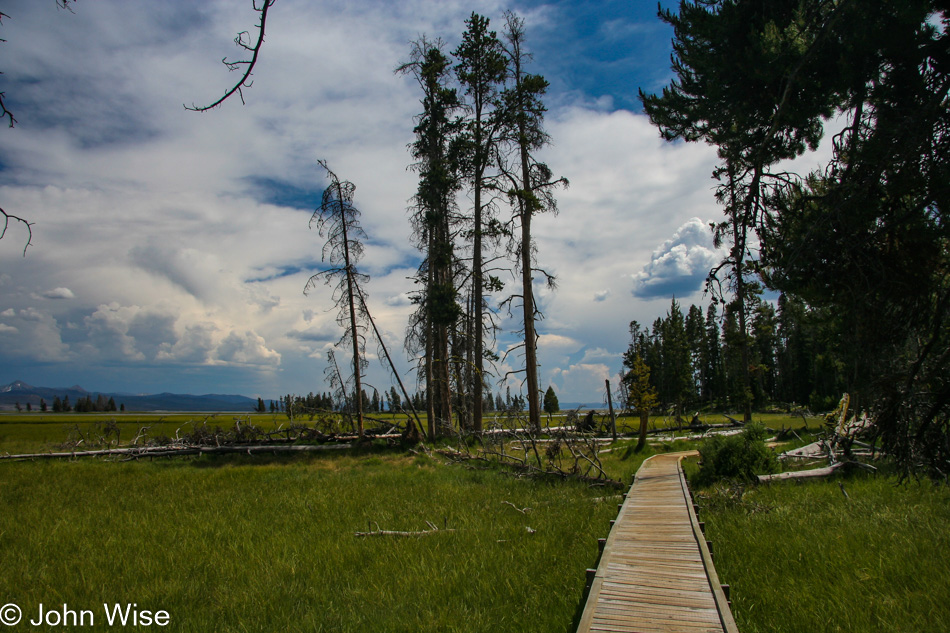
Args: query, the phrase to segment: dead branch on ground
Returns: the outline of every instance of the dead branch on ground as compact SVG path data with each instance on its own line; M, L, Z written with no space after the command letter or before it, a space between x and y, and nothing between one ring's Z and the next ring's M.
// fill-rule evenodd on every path
M437 533L454 532L455 528L449 528L439 529L436 525L429 521L424 521L429 529L425 530L413 531L382 530L375 521L376 529L365 532L356 532L354 536L358 537L380 536L403 537L417 537L429 535Z

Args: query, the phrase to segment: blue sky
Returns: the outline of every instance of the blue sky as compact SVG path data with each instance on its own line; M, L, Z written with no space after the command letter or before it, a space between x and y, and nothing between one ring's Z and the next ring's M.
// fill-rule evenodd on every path
M538 331L542 382L553 385L562 401L601 402L604 379L617 377L632 318L646 324L667 311L672 293L683 303L701 302L702 278L715 259L707 226L721 215L712 196L715 151L703 145L665 144L640 111L636 90L658 91L669 81L670 30L656 18L655 2L499 2L279 0L272 11L262 57L244 105L234 99L209 114L186 112L181 104L209 103L233 81L219 60L239 55L231 40L257 23L248 0L134 3L111 0L76 3L74 14L57 9L55 3L22 0L5 3L0 88L19 125L0 131L0 207L35 222L33 244L23 257L24 233L14 225L0 244L0 385L19 379L44 386L81 385L92 391L234 393L264 397L329 389L323 379L327 352L340 336L328 288L302 295L308 276L318 269L322 240L307 225L325 181L318 158L357 186L356 199L369 240L361 269L371 275L368 304L407 375L410 362L401 348L418 254L412 247L406 207L416 185L407 151L420 98L412 80L392 73L419 34L442 38L453 49L472 10L487 16L499 30L508 7L525 17L534 70L549 79L547 129L554 141L542 158L572 185L558 195L559 215L535 220L539 265L558 274L558 290L536 289L545 315ZM514 345L518 321L503 315L499 351ZM368 381L384 391L392 381L375 361ZM513 354L499 376L521 361Z

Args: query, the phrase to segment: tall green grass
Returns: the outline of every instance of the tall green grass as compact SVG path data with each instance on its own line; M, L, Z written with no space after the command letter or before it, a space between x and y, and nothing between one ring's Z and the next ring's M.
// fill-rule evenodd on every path
M524 480L494 471L471 470L428 457L401 453L356 454L286 458L202 458L123 463L93 461L3 463L0 472L0 603L18 603L27 617L33 617L39 604L95 610L97 631L105 629L101 604L135 602L140 608L166 611L172 616L167 631L570 631L584 589L584 570L597 562L597 538L606 535L618 501L609 493L582 485ZM426 530L428 520L441 531L417 538L355 537L355 532L371 529ZM616 454L607 456L629 472L643 456Z
M923 482L897 483L895 477L863 476L803 483L785 482L748 489L740 502L726 500L729 495L711 492L700 515L707 525L707 536L714 544L718 577L732 588L733 612L742 633L903 632L950 632L950 528L950 487Z

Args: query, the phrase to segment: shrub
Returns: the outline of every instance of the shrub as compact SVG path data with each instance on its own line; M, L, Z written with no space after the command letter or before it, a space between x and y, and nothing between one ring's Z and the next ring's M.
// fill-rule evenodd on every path
M697 485L704 486L724 480L754 481L757 474L776 472L778 464L777 455L764 443L767 433L761 424L751 423L740 434L727 436L717 435L706 439L699 449L701 463L696 478Z

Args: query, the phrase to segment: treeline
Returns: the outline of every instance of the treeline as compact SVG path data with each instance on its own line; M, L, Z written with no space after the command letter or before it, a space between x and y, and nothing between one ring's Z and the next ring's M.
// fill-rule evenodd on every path
M283 413L292 419L307 417L311 420L321 413L338 412L350 412L356 409L355 404L350 397L343 401L336 399L331 393L315 394L311 393L305 396L288 394L276 400L258 399L256 410L259 413ZM365 389L361 390L362 411L366 413L407 413L411 410L422 411L426 405L426 395L424 391L411 394L411 404L401 397L396 388L392 388L381 395L375 388L370 396ZM526 398L521 394L512 395L508 387L504 397L499 393L486 392L483 403L484 412L509 411L522 411L526 409ZM545 410L553 409L552 413L557 412L557 398L550 387L545 397Z
M693 2L682 0L677 10L660 9L659 17L673 28L673 81L658 94L639 93L645 112L666 140L701 141L717 147L716 197L725 212L713 235L727 256L710 274L709 287L718 299L728 295L736 307L744 415L747 420L758 392L802 399L823 396L821 382L799 367L822 366L821 374L837 373L850 396L849 413L869 416L875 439L908 473L922 470L943 480L950 471L950 204L950 67L947 63L950 23L947 3L934 0L864 0L860 2L716 0ZM781 362L754 346L770 337L755 332L758 316L751 295L758 282L789 297L784 309L801 311L820 322L818 337L827 343L812 354L807 352L807 337L791 343ZM809 174L789 173L789 161L817 148L833 116L839 129L827 142L828 162Z
M124 403L118 407L113 397L106 399L104 395L98 394L94 401L91 396L80 397L74 405L70 402L68 395L61 399L55 395L51 408L53 413L74 412L80 413L125 411ZM39 404L39 410L44 413L48 412L50 408L45 399L41 398ZM22 412L23 406L17 401L15 408L17 412ZM31 403L27 402L25 407L27 412L32 412L33 408Z
M753 409L762 410L769 406L803 406L814 412L832 410L846 386L843 361L835 342L835 333L826 326L826 316L797 298L781 295L775 303L763 300L756 291L746 305L750 320L749 332L743 337L736 303L711 302L705 311L693 304L684 312L675 299L666 315L656 319L649 329L634 321L630 325L631 342L625 353L621 384L626 393L623 399L629 402L630 386L645 375L656 394L656 406L680 414L688 408L743 411L747 404ZM748 348L750 381L747 389L743 345Z

